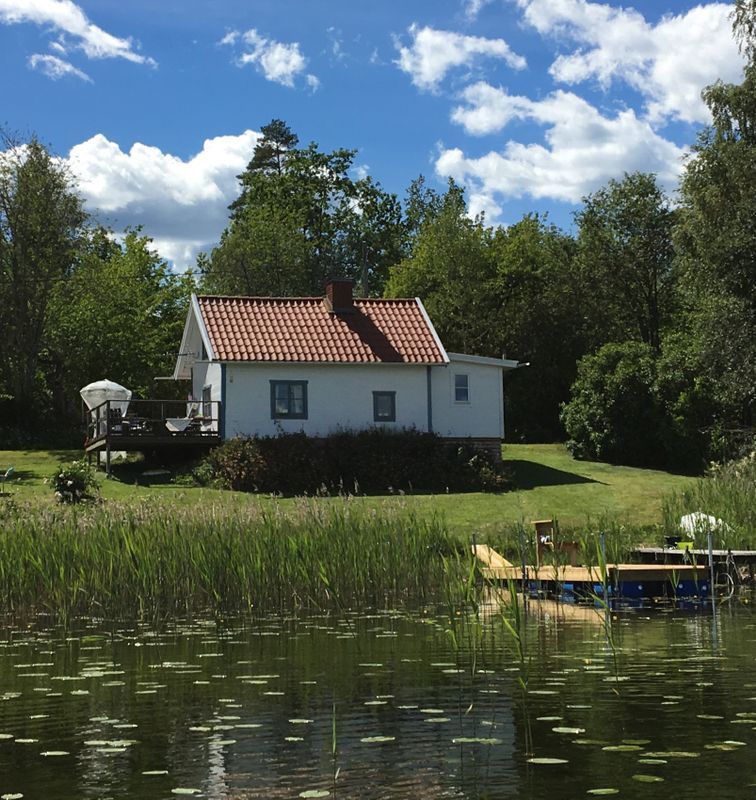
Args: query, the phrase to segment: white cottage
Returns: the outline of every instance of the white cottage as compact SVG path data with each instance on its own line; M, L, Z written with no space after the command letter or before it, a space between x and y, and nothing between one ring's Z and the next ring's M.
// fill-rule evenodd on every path
M353 281L333 280L327 284L325 297L293 298L193 296L173 377L191 380L193 398L218 410L220 439L242 436L266 436L301 431L312 436L324 436L339 429L361 429L373 426L430 431L450 440L470 439L498 455L504 434L503 372L516 368L518 362L446 352L420 299L353 298Z

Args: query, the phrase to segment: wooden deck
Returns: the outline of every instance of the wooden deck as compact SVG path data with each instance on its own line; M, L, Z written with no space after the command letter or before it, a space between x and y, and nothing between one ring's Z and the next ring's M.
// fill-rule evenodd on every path
M105 453L106 471L110 472L110 454L117 451L134 452L177 451L181 452L200 451L216 446L223 441L221 406L219 402L147 400L131 400L127 404L108 400L100 406L85 412L86 436L83 450L87 455Z
M193 447L214 446L221 442L220 434L214 433L204 433L192 434L167 432L159 435L152 434L140 435L125 435L116 433L104 434L92 440L85 442L84 450L87 454L105 450L131 452L160 449L167 447L185 449Z
M708 566L703 563L697 565L687 564L659 564L615 563L606 566L607 583L611 585L629 581L640 583L655 582L677 582L684 580L704 581L708 579ZM602 582L602 575L599 566L566 566L543 565L539 567L526 565L524 569L525 581L543 582L561 584L596 584ZM473 553L484 565L480 571L484 578L495 581L523 581L523 568L512 564L487 545L473 545Z
M698 560L708 560L709 553L708 549L697 548L693 549L686 549L674 547L641 547L634 550L641 558L658 562L661 559L685 559L686 553L693 556ZM714 549L711 554L715 560L723 560L727 558L728 554L737 560L751 561L756 562L756 550L736 550Z

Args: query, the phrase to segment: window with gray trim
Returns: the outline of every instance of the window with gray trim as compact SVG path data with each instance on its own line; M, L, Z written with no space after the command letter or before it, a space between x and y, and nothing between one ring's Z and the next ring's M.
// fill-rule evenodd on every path
M396 392L392 391L373 391L373 400L374 422L392 422L396 421Z
M469 376L466 374L454 374L454 400L458 403L469 403Z
M279 380L281 381L270 381L271 393L271 419L307 419L308 410L307 405L307 381Z

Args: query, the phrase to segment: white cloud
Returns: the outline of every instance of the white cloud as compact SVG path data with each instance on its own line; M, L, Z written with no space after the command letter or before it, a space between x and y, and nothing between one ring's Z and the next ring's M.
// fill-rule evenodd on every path
M464 0L464 7L465 15L470 19L476 19L479 13L485 6L490 4L493 0Z
M91 83L92 79L83 71L75 67L70 63L62 59L52 55L38 54L33 54L28 60L29 66L33 69L37 69L52 79L57 80L64 77L71 76L76 77Z
M435 91L450 70L459 67L470 67L480 55L504 60L512 69L523 69L526 65L525 59L512 51L508 44L502 39L492 39L439 30L428 27L419 28L414 24L408 29L413 41L409 46L403 46L399 40L395 38L395 45L399 53L399 59L395 62L401 70L410 75L413 84L423 90Z
M83 10L71 0L0 0L0 23L8 24L29 23L51 27L61 35L73 37L76 47L81 50L90 58L96 59L109 58L121 58L137 63L155 66L156 61L135 51L133 41L129 38L120 38L112 35L90 22ZM59 52L65 46L59 41L56 48Z
M622 80L646 97L648 117L656 123L668 118L703 123L709 122L709 114L700 96L701 89L719 78L731 82L741 81L743 63L732 35L730 17L732 4L712 3L697 6L678 15L666 14L655 24L650 23L637 11L584 0L517 0L526 21L538 31L579 45L579 49L556 58L550 70L555 79L570 84L594 79L607 88L615 78Z
M638 118L633 110L625 110L612 117L605 116L583 99L570 92L557 91L542 100L535 101L526 97L510 95L504 90L481 82L467 88L461 95L468 105L454 108L451 118L471 134L488 134L499 130L513 119L528 120L545 127L544 144L507 141L500 152L492 151L478 158L467 157L460 148L443 149L437 158L436 169L439 174L467 184L475 198L476 207L491 212L503 198L527 196L575 203L611 179L636 170L656 173L661 183L670 189L676 184L684 151L655 132L648 121Z
M347 55L343 47L343 38L342 31L332 26L326 28L326 32L331 42L331 54L335 61L344 61Z
M240 32L233 30L235 31L229 31L219 42L220 45L234 45L238 40L240 36Z
M235 31L230 32L218 43L231 46L241 45L243 50L235 62L240 66L254 64L267 80L292 88L297 77L305 71L307 60L302 53L298 42L284 43L262 36L254 28L242 33ZM315 75L307 74L304 79L313 91L318 87L319 81Z
M237 177L247 166L259 136L256 132L248 130L237 136L221 136L206 140L200 152L185 161L157 148L136 142L127 153L100 133L71 149L68 162L89 211L98 216L101 221L118 229L131 225L143 225L145 232L154 238L158 252L182 268L192 263L198 251L217 242L228 220L228 206L238 195Z

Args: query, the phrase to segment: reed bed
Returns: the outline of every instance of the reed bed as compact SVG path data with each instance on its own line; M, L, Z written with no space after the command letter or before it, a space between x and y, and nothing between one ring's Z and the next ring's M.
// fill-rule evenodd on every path
M59 618L81 613L115 617L151 616L156 618L199 611L287 610L304 605L319 607L392 607L408 602L423 602L449 592L444 586L463 585L470 558L438 520L422 520L400 508L377 513L345 498L344 503L324 505L307 499L284 511L273 502L269 508L188 506L177 504L109 504L87 508L6 506L0 513L0 611L16 613L47 611Z
M691 488L671 495L663 502L663 513L664 527L672 534L680 535L679 520L685 514L698 511L715 517L724 523L713 530L715 547L738 549L756 549L756 451L743 458L724 465L713 465L706 477L697 480ZM706 546L705 531L698 545Z

